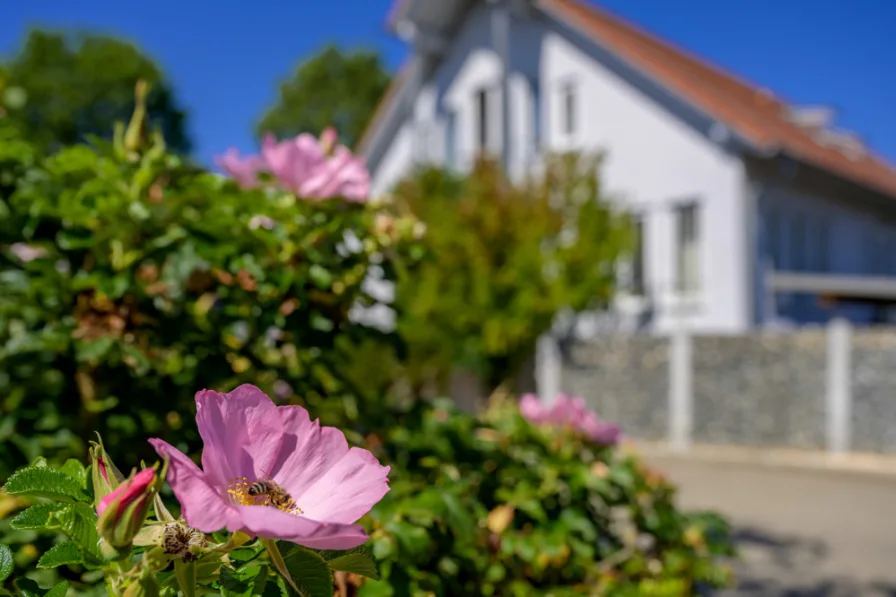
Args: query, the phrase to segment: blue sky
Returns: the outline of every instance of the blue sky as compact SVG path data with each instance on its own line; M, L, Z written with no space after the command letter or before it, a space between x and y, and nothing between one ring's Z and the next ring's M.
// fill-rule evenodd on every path
M131 38L158 61L173 80L180 99L190 112L191 131L199 158L208 163L212 156L231 146L252 150L251 124L275 98L277 82L291 73L298 62L329 42L380 49L390 69L399 66L405 52L401 43L386 34L383 24L392 0L267 0L245 1L157 0L150 2L123 2L119 0L43 0L39 2L4 2L0 24L0 54L14 52L31 26L88 28ZM896 164L896 40L892 26L896 21L896 0L600 0L601 6L795 102L829 104L839 110L839 124L857 132L872 146Z

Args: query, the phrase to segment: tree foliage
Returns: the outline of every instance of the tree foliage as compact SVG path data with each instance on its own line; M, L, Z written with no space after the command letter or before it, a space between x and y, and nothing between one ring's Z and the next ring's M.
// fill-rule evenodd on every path
M22 49L4 64L9 86L23 90L26 98L25 104L17 109L9 109L7 117L18 123L25 137L45 149L57 149L63 146L85 141L91 135L110 138L115 122L127 120L134 108L134 89L138 79L151 83L153 91L147 99L150 126L160 126L170 149L183 154L189 152L191 146L186 127L186 116L158 65L132 43L111 37L93 34L74 36L56 32L32 30L28 35Z
M512 185L494 162L481 161L467 178L437 169L418 170L395 189L396 204L408 210L428 227L423 242L429 256L412 275L399 277L396 296L402 312L398 330L407 342L418 375L444 375L458 365L478 373L492 387L512 377L532 354L538 337L549 329L557 314L566 309L579 311L607 303L614 288L614 264L626 249L630 238L627 217L617 212L604 194L597 173L599 157L570 154L549 158L544 174Z
M351 147L358 141L376 106L390 82L390 77L377 53L371 51L361 50L346 52L334 46L329 46L300 65L291 78L280 84L277 102L261 117L256 127L256 133L260 138L269 132L278 137L289 137L304 132L316 133L331 125L339 131L340 141Z

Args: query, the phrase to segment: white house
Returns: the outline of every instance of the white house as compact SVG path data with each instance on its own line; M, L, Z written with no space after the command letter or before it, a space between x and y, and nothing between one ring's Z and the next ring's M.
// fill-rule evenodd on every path
M411 46L409 59L389 89L358 148L368 161L376 194L387 190L420 159L464 169L482 148L500 154L509 172L517 175L538 162L543 151L576 148L607 151L603 177L612 194L622 197L640 221L641 249L614 310L618 321L628 321L660 333L679 326L700 332L738 332L784 320L799 324L824 321L836 314L862 324L882 319L888 310L879 308L896 297L896 253L896 169L871 153L853 134L832 128L832 112L824 107L791 105L767 90L752 85L581 0L397 0L389 18L390 28Z

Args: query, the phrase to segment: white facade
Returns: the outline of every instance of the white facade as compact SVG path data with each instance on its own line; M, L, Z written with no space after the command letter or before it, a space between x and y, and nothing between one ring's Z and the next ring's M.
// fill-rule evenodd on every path
M407 107L392 127L380 124L365 150L371 169L374 193L385 193L420 159L464 169L472 163L482 136L488 149L500 153L504 137L510 142L504 157L510 173L523 173L546 151L576 148L605 151L604 188L643 221L643 292L638 296L620 294L615 309L622 320L649 311L649 329L661 333L680 328L701 332L739 332L774 318L764 292L761 272L772 262L769 252L782 243L788 247L778 268L795 266L791 254L802 260L802 249L793 249L799 241L805 245L807 270L824 266L825 271L865 273L869 257L860 246L873 236L891 248L878 269L896 275L894 222L881 223L881 214L813 195L800 195L785 186L774 187L752 174L729 128L700 112L636 70L597 42L543 13L531 10L511 13L507 51L508 135L502 135L503 55L494 42L497 7L478 2L406 95ZM792 306L784 296L783 307L790 317L812 321L818 316L815 305ZM486 89L487 132L480 131L481 91Z

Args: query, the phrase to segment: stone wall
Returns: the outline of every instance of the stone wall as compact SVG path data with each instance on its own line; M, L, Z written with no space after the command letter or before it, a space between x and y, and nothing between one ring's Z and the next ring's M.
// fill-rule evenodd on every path
M693 440L698 443L783 446L805 448L823 448L825 444L825 391L826 337L824 331L805 331L794 334L755 334L747 336L697 337L693 341Z
M667 388L669 372L669 358L668 341L662 338L643 336L610 336L587 343L574 346L563 360L560 386L568 393L583 397L602 418L620 423L627 436L646 439L662 439L666 437L668 428Z
M853 449L860 451L896 452L896 333L888 330L855 330L852 341L852 427L851 432Z
M688 422L686 436L694 443L884 452L896 453L896 327L855 329L840 338L824 329L805 329L793 332L759 333L737 336L692 336L688 358L679 359L685 372L684 399L675 399L680 418ZM673 344L668 337L608 336L574 346L561 357L560 386L564 392L583 396L603 418L619 422L629 437L661 441L670 438L670 353ZM830 358L845 359L841 369L849 374L841 384L827 378ZM848 437L843 448L834 438L842 435ZM830 346L845 347L829 354Z

